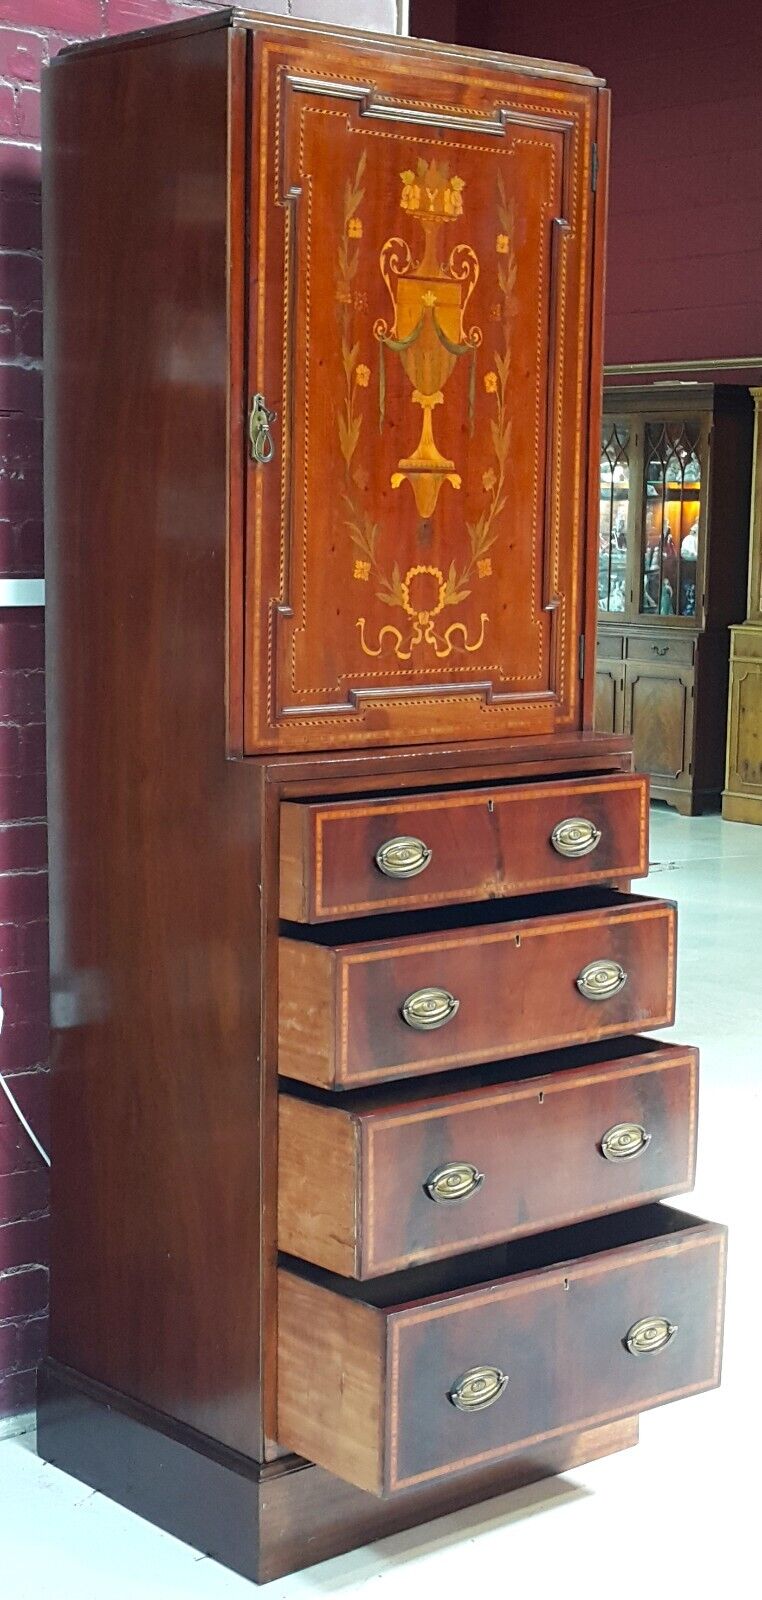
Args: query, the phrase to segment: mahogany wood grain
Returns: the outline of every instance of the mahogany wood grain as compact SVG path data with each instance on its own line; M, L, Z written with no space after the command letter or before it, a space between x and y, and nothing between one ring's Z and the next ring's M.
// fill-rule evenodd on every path
M648 784L637 775L541 782L426 794L404 802L383 800L283 805L281 816L281 915L287 919L309 923L369 913L488 899L646 875L648 867ZM432 853L430 863L415 878L399 879L385 875L376 864L376 853L384 843L398 836L418 837ZM567 818L583 816L600 831L600 842L590 854L576 858L563 857L552 845L553 828Z
M260 949L261 768L225 760L227 438L226 291L229 81L238 93L240 42L218 27L63 58L50 68L45 89L46 495L51 936L53 1005L51 1350L57 1358L251 1455L261 1453L260 1302L260 989L256 973ZM232 243L231 280L241 256L238 239Z
M424 1269L351 1287L343 1280L282 1267L279 1274L279 1431L283 1442L368 1491L382 1496L473 1468L580 1428L600 1425L717 1385L720 1377L725 1248L725 1230L663 1207L646 1208L457 1260L448 1273ZM505 1392L487 1409L469 1413L457 1409L447 1397L463 1373L486 1363L509 1377ZM664 1316L678 1330L666 1347L637 1357L625 1345L629 1330L644 1317ZM382 1447L374 1457L369 1433L361 1460L357 1451L359 1395L373 1396L371 1414L386 1418ZM319 1360L313 1359L315 1329L320 1328ZM370 1314L363 1327L356 1316L358 1304ZM345 1399L346 1373L351 1386L349 1403Z
M535 902L514 901L511 918L495 906L463 908L459 913L407 913L394 937L377 937L372 919L313 928L308 938L280 937L278 1068L282 1075L325 1087L344 1087L498 1059L669 1024L674 1021L676 912L671 902L590 889L547 898L539 910ZM400 1009L409 995L432 985L452 994L460 1007L443 1026L420 1032L404 1022ZM586 999L575 984L584 967L599 959L613 959L628 973L624 988L604 1001Z
M598 134L599 82L585 71L568 77L499 55L476 62L416 41L394 45L349 34L296 32L259 20L251 31L252 81L248 357L249 385L272 409L275 455L269 464L248 463L244 750L322 748L550 733L583 725L580 639L586 628L585 547L596 531L586 513L592 319L600 316L601 253L592 240L601 205L592 187L591 148Z
M430 1521L466 1507L473 1507L466 1526L475 1533L483 1521L521 1509L510 1497L511 1491L637 1444L638 1419L629 1419L552 1439L493 1465L404 1492L383 1501L294 1456L262 1466L204 1438L108 1388L48 1361L40 1373L38 1440L44 1458L247 1578L262 1583L420 1524L420 1547L448 1526L431 1527Z
M644 1040L626 1040L533 1058L529 1062L461 1073L455 1089L447 1078L433 1084L350 1092L326 1104L282 1091L280 1098L278 1238L280 1249L338 1273L364 1279L414 1264L691 1190L695 1176L698 1058L696 1050ZM483 1176L483 1184L464 1200L435 1203L424 1187L429 1176L447 1162L468 1162ZM643 1126L649 1141L641 1154L624 1159L605 1160L601 1148L602 1135L621 1122Z

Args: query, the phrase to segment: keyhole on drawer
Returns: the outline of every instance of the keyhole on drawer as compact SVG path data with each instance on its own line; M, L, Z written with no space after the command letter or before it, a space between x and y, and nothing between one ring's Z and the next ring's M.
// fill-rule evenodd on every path
M515 934L515 945L517 949L521 947L521 938L520 934Z
M563 1283L563 1288L565 1292L569 1291L569 1278L564 1278Z
M494 813L494 800L490 798L487 802L487 809L490 814Z
M544 1102L544 1091L540 1091L538 1095L538 1101L541 1106Z

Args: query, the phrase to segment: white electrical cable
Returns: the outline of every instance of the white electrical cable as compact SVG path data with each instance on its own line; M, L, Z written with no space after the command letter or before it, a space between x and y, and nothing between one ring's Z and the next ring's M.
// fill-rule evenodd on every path
M50 1158L25 1116L8 1085L0 1072L0 1089L2 1089L19 1121L45 1163L50 1169L51 1163ZM0 1033L1 1035L4 1022L4 1011L2 1005L2 993L0 990Z

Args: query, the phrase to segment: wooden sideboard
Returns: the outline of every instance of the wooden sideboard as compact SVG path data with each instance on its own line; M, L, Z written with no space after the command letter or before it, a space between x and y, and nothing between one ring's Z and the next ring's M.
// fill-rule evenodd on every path
M629 892L648 864L647 781L633 774L629 740L592 731L607 93L586 70L231 12L61 54L47 76L45 103L46 384L53 1071L52 1355L41 1373L39 1447L44 1457L260 1582L636 1442L640 1411L719 1381L724 1230L658 1204L694 1181L696 1052L641 1036L674 1020L675 907Z

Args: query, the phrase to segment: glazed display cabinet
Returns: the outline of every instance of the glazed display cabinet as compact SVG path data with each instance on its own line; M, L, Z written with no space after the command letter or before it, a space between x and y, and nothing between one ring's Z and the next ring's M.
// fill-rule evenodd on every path
M697 1051L646 1037L675 1019L676 907L630 891L648 863L648 779L634 772L629 738L593 730L607 90L588 70L229 12L62 53L45 88L46 448L53 1105L51 1354L41 1374L39 1448L46 1458L251 1578L265 1580L636 1443L640 1412L719 1383L725 1230L661 1203L693 1185L697 1121Z
M718 806L723 779L728 671L728 626L744 616L751 459L752 407L747 388L682 384L677 387L613 388L605 390L601 447L597 596L598 612L596 728L631 734L637 770L650 774L653 794L687 815Z

